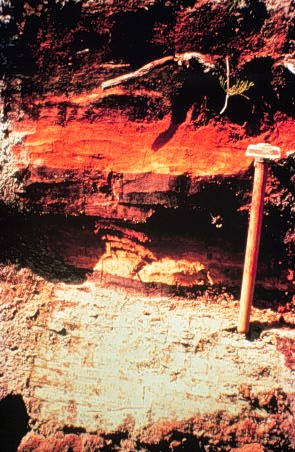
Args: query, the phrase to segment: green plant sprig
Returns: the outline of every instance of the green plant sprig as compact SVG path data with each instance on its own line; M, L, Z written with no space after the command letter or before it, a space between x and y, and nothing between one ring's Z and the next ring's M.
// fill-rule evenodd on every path
M227 108L228 104L229 97L236 95L238 95L242 96L248 100L249 100L249 97L244 94L247 90L249 90L253 85L254 87L254 82L246 80L237 80L236 83L231 86L230 85L230 72L229 59L227 55L226 60L226 77L220 76L219 79L220 84L223 90L225 91L226 95L224 106L220 112L220 114L223 114Z

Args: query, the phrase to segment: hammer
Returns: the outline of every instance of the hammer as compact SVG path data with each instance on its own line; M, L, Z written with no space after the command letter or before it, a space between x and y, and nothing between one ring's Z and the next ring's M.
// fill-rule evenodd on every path
M254 165L255 167L251 207L245 256L239 311L238 325L237 329L239 333L247 333L249 330L250 314L254 291L259 251L263 213L264 198L268 169L269 161L280 158L281 154L280 148L266 143L260 143L256 145L249 145L246 152L246 156L254 157Z

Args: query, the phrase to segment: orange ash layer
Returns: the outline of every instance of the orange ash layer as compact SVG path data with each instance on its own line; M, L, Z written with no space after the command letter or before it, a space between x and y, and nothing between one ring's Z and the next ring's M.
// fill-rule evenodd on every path
M273 132L266 132L256 137L245 137L243 126L211 122L207 125L196 129L185 123L180 125L172 137L156 151L152 149L153 144L162 133L169 128L170 120L167 116L162 120L150 122L133 122L119 115L106 116L93 123L77 118L63 125L57 124L57 109L50 107L43 107L41 120L22 120L14 126L14 130L24 135L22 144L14 146L13 150L20 164L59 169L85 169L89 168L102 172L136 173L151 172L162 174L182 174L187 172L194 176L208 176L236 174L245 170L249 167L251 159L245 157L245 151L249 143L269 142L281 147L284 156L294 148L295 136L294 120L289 119L277 122Z

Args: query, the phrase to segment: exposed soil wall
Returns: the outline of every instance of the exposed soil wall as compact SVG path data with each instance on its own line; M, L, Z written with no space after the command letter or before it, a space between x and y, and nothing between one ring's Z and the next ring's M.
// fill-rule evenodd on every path
M294 308L295 56L294 4L291 0L191 1L132 0L124 1L90 0L0 1L0 103L1 173L0 177L1 213L1 333L0 412L1 422L0 433L5 451L14 452L19 444L19 452L122 450L127 451L294 451ZM253 161L245 156L247 145L266 141L281 148L282 158L271 164L266 192L261 251L253 314L253 326L249 337L238 337L235 328L253 175ZM247 91L230 96L225 109L225 85L227 56L231 88L246 83Z

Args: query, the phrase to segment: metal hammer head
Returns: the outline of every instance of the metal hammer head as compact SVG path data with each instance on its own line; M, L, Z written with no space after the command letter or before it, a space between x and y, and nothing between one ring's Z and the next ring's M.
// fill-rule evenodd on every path
M281 151L279 147L270 145L271 144L265 143L260 143L253 145L249 145L246 151L246 156L253 157L255 157L255 159L268 160L272 160L277 159L281 157Z

